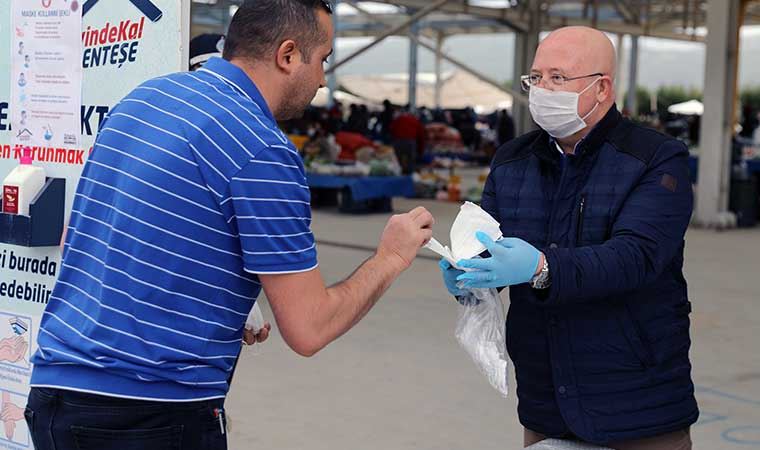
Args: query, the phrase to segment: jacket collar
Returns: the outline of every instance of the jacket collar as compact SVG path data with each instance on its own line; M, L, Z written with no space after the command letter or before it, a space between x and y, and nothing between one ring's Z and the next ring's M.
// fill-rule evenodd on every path
M581 155L594 152L599 149L622 120L622 117L615 104L611 108L598 124L579 142L576 148L577 154ZM541 131L531 145L532 151L540 158L553 163L559 163L561 156L557 150L553 142L553 138L545 131Z

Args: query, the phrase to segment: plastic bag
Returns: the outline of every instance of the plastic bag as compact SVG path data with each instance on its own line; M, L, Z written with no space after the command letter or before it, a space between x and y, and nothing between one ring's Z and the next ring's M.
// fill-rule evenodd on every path
M508 395L508 367L506 347L505 324L505 312L498 291L494 289L475 289L470 292L471 296L460 299L460 312L455 334L456 338L460 345L470 356L479 370L487 379L491 386L499 392L505 399Z
M494 289L476 289L470 291L470 297L460 300L460 313L455 335L462 348L469 354L480 371L494 388L505 398L508 394L506 341L505 332L505 313L498 291ZM458 260L473 258L487 249L475 237L476 231L482 231L496 241L502 237L499 223L491 216L477 205L467 202L462 205L450 231L451 250L433 239L425 246L446 259L456 268Z

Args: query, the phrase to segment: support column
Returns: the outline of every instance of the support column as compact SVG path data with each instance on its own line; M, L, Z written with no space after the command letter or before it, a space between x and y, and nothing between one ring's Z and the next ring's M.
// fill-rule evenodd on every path
M442 85L442 62L443 42L445 38L445 34L442 32L438 32L436 38L435 65L435 108L441 108L442 101L441 97Z
M416 112L417 94L418 57L419 22L416 21L411 24L409 32L410 37L409 42L409 55L408 100L410 112Z
M230 12L231 2L227 1L220 0L218 4L219 7L222 12L221 17L222 30L221 33L226 34L230 24L231 20Z
M332 46L333 51L329 61L332 66L337 60L337 56L338 14L337 9L340 0L334 0L333 4L334 6L334 12L332 16L333 29L335 29ZM327 76L329 94L328 99L328 107L331 108L335 103L335 93L337 89L338 82L337 81L337 75L336 71L330 71Z
M529 29L525 32L516 33L515 46L515 56L513 82L514 90L520 92L520 76L529 73L532 65L539 42L541 9L540 1L536 0L530 0L530 12ZM518 136L536 128L535 124L532 120L528 105L516 101L513 105L513 113L516 130Z
M624 34L618 33L616 36L616 74L614 86L616 95L616 101L621 108L624 102L624 93L627 89L627 78L623 76L624 60Z
M735 224L735 216L727 211L728 207L730 180L731 142L733 131L733 112L736 94L736 78L738 51L738 37L740 10L740 0L709 0L707 8L707 26L704 101L705 108L701 122L696 215L697 224L707 227L727 227Z
M635 36L631 35L631 47L630 52L627 94L627 98L625 105L628 109L631 117L637 117L637 97L636 93L638 73L639 45L639 36Z

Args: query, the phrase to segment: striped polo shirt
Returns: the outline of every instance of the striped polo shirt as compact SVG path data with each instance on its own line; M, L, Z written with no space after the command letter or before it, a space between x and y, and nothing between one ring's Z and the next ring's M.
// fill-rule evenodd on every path
M260 92L244 71L221 58L213 58L198 72L174 74L144 82L113 108L102 126L77 188L64 249L60 275L41 321L31 385L128 398L170 401L192 401L224 397L229 388L227 381L240 349L244 322L262 288L256 275L305 272L317 267L315 242L311 230L310 194L301 157L280 129Z

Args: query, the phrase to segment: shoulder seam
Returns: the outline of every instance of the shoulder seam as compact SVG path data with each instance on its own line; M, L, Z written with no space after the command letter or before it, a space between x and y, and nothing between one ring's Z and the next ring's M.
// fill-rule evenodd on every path
M525 159L534 153L532 150L521 152L519 151L523 148L532 146L541 132L540 130L536 130L519 137L514 140L507 143L500 148L505 151L510 150L514 154L502 160L498 160L500 154L499 150L494 157L494 163L490 169L494 169L505 164ZM511 148L519 144L524 144L522 147Z
M628 120L624 120L616 129L617 133L614 133L605 140L619 152L627 154L637 159L648 166L661 147L666 143L672 141L677 141L677 139L663 134L655 130L650 129L634 123ZM656 149L647 155L643 155L634 151L621 147L618 143L618 137L625 137L620 135L625 133L627 130L640 132L649 135L654 135L654 140L656 144Z

